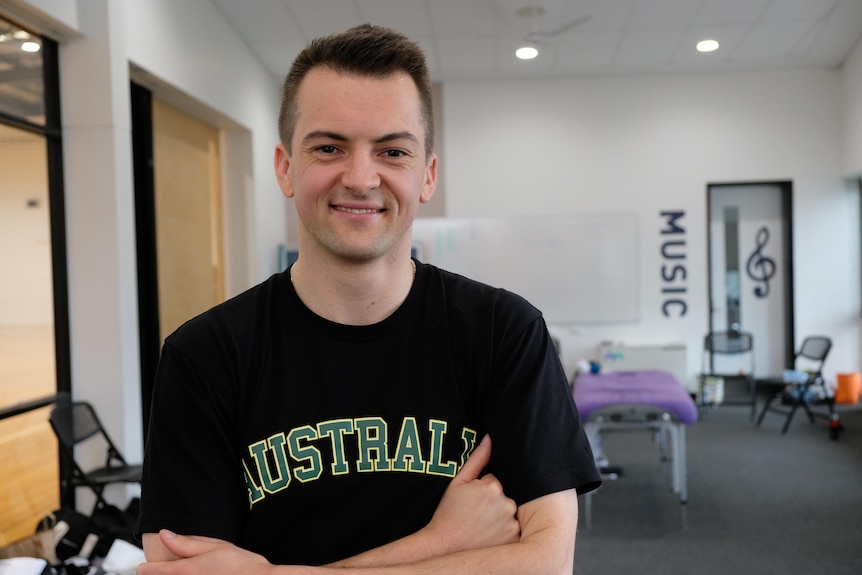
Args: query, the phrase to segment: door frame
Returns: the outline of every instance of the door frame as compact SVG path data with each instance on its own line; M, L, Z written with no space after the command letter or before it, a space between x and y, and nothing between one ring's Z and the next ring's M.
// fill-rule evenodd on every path
M712 267L711 257L712 251L712 240L709 232L711 219L711 201L713 193L721 193L717 188L752 186L775 186L779 187L783 233L780 240L782 245L783 259L781 263L786 271L786 280L783 286L785 327L785 335L783 343L785 367L793 367L795 355L795 337L793 257L793 230L792 226L793 218L793 186L791 181L745 181L743 182L716 182L707 184L706 213L707 285L708 294L707 301L709 332L714 331L712 308L713 310ZM711 354L709 360L711 370L713 366L713 359Z
M132 128L133 170L135 205L138 305L139 349L141 376L141 390L143 439L148 435L153 386L161 349L156 242L155 193L153 151L152 91L133 80L130 84L130 93Z

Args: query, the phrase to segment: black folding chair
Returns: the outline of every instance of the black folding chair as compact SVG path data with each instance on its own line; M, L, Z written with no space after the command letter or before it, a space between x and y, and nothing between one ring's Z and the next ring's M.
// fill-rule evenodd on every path
M790 374L756 379L755 383L758 390L764 388L768 394L765 404L757 419L756 426L760 426L767 412L772 411L787 416L781 434L786 433L795 414L800 407L805 411L811 424L815 422L815 416L837 422L837 417L834 407L834 395L827 387L821 372L832 343L830 338L822 336L810 336L805 338L794 358L794 371ZM829 411L825 414L812 411L812 405L825 405ZM778 405L773 405L776 400L779 400Z
M753 421L756 410L756 389L754 383L754 368L753 337L750 333L730 330L710 333L704 337L704 348L702 358L701 383L701 406L711 405L709 401L704 401L704 386L709 378L720 378L726 383L730 381L743 381L747 388L747 395L744 401L729 401L725 399L721 402L726 404L739 403L751 406L751 417ZM716 371L712 369L716 355L721 356L740 356L740 362L737 371L731 372ZM706 366L706 356L709 356L709 370Z
M65 463L61 486L64 501L70 501L77 487L86 487L92 490L96 497L94 511L108 505L102 494L107 485L115 483L141 483L141 465L129 465L106 432L91 405L86 402L65 402L56 406L51 412L49 422L58 440ZM107 449L107 458L103 466L85 471L75 459L75 447L86 441L100 441Z

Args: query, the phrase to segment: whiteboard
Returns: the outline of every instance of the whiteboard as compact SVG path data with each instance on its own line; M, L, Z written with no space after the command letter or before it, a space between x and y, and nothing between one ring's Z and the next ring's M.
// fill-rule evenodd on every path
M413 226L413 240L418 259L445 269L521 295L542 311L547 321L555 323L614 323L635 322L639 320L638 275L638 222L636 213L615 213L572 216L543 216L507 218L454 219L450 218L417 218Z

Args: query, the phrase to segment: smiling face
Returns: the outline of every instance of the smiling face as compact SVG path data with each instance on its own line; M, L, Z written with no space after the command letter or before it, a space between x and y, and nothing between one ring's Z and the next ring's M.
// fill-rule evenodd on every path
M280 187L285 195L294 198L300 223L300 252L330 256L353 261L371 260L389 255L409 253L412 225L418 205L431 199L436 183L436 155L426 154L418 93L412 78L403 72L381 78L337 73L328 67L312 69L303 80L297 95L298 116L289 151L280 144L276 150L275 167Z

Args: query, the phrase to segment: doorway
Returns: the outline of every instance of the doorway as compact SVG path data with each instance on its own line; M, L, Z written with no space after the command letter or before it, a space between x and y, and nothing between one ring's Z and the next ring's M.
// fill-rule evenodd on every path
M219 131L160 100L153 98L153 140L155 195L156 241L160 336L162 341L181 324L224 300Z
M789 182L708 185L708 234L710 331L740 331L752 334L755 376L778 373L793 362L794 344L793 292L791 209L792 186ZM712 370L722 372L734 372L739 369L733 356L717 356L710 358Z
M150 90L132 82L133 143L138 271L138 286L144 437L147 432L153 381L161 347L165 338L184 322L225 300L221 174L221 139L220 130L153 96Z

